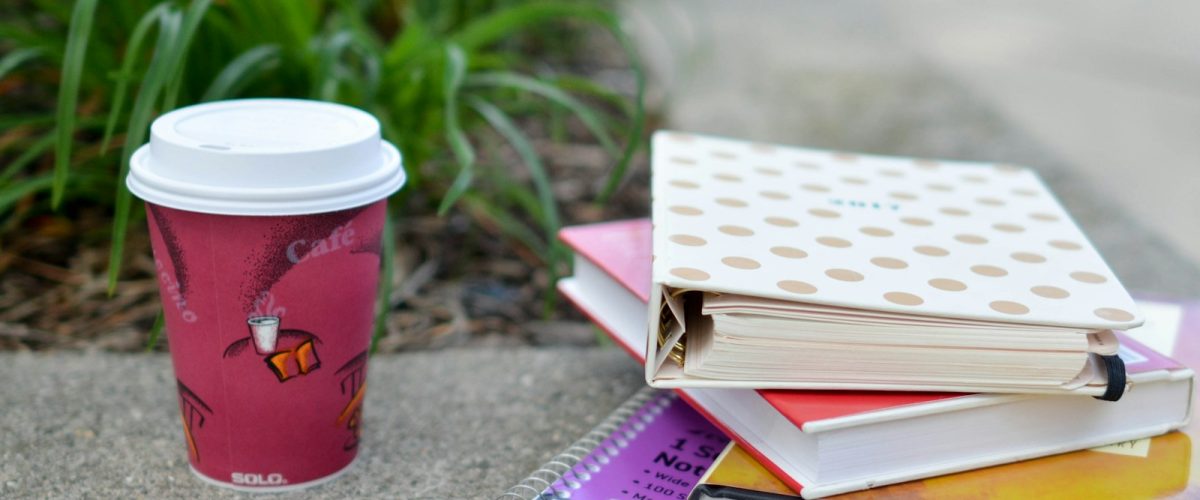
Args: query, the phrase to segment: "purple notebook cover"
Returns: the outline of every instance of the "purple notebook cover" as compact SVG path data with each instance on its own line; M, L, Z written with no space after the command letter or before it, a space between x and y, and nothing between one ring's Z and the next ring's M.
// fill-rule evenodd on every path
M683 500L728 443L728 438L672 392L661 392L647 401L610 435L560 479L541 494L542 499L604 500L616 499L661 500Z

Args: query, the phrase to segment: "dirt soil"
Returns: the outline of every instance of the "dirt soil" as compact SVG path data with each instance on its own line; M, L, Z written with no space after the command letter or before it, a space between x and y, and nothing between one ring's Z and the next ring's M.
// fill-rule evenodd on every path
M561 300L545 315L543 294L553 286L541 257L505 238L485 220L458 209L441 218L431 213L428 201L418 195L405 198L403 215L396 220L397 246L392 304L387 336L378 344L381 352L481 343L494 345L588 343L596 339L585 322ZM116 293L110 298L106 291L109 215L93 207L69 207L60 215L32 219L0 248L0 350L93 349L133 351L146 349L150 331L159 307L158 287L144 222L132 225L126 248L126 262ZM648 176L643 152L635 162L622 188L609 203L599 204L594 200L613 161L581 134L578 139L559 142L542 139L535 143L550 170L565 225L648 215ZM519 178L524 170L510 151L502 149L493 161ZM165 350L165 334L153 349Z

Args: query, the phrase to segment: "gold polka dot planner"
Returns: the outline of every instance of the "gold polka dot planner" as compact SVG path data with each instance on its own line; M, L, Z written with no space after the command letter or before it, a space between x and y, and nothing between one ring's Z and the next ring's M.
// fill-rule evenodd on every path
M1007 165L880 156L755 143L662 130L654 135L652 151L653 237L654 256L646 378L655 387L709 387L916 390L964 392L1067 393L1118 399L1127 385L1113 330L1137 327L1143 321L1135 303L1091 243L1033 170Z

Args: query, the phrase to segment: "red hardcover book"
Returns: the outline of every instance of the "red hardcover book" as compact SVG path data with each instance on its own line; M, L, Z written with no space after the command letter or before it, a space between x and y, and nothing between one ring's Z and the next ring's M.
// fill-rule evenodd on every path
M1193 371L1122 335L1122 353L1133 388L1120 402L1107 402L1075 396L688 388L677 389L680 395L803 497L813 498L1087 448L1162 434L1186 425L1191 413ZM645 361L647 306L651 285L651 221L643 219L565 228L559 237L576 252L574 276L559 281L560 291L636 360Z

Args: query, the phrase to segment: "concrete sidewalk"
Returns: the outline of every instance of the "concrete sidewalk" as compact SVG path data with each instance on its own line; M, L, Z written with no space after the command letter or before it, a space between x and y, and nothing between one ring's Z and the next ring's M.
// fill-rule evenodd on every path
M385 356L370 360L365 432L358 462L335 482L284 497L345 498L491 498L506 490L559 450L577 439L643 385L640 369L618 349L525 349L505 350L453 350ZM19 354L0 353L0 409L0 498L219 498L251 496L203 484L189 472L169 356L161 354L131 355L96 353Z

